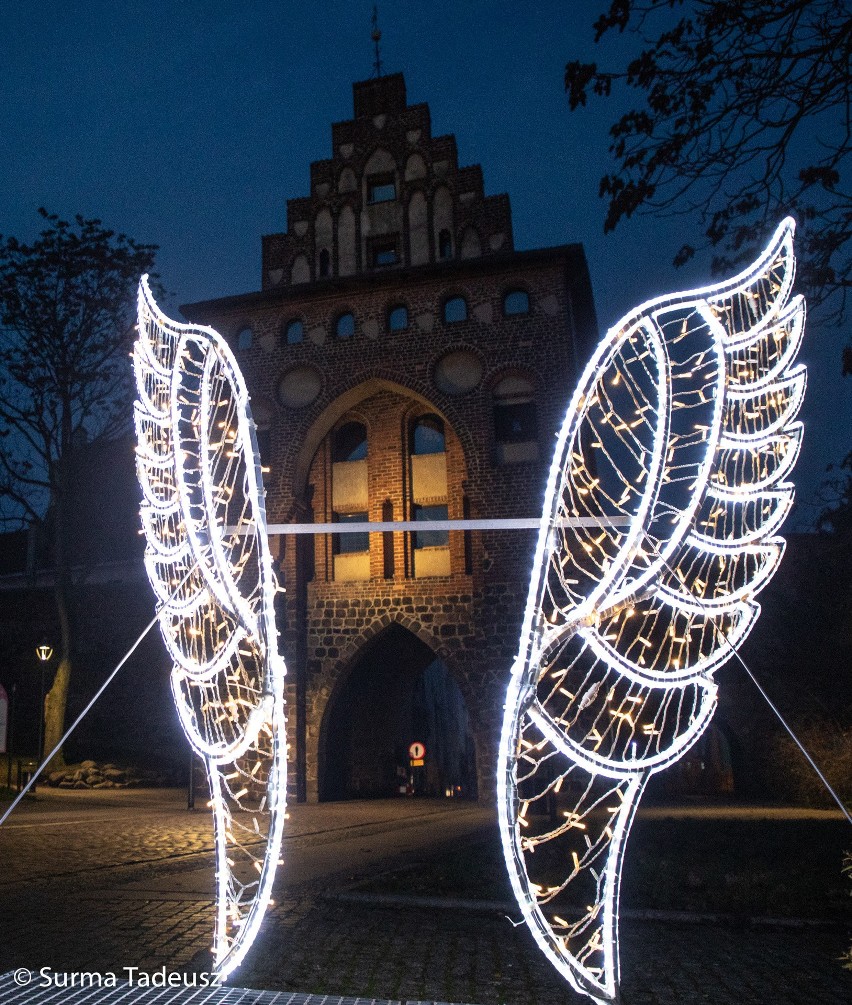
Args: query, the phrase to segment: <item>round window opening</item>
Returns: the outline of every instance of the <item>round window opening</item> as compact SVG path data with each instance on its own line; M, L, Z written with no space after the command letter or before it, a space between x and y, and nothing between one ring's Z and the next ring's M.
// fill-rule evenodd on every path
M434 375L434 381L438 388L448 394L454 395L465 393L475 388L482 381L483 371L483 366L478 356L469 350L453 350L443 356L435 366Z
M282 376L278 386L278 399L283 406L290 408L301 408L310 405L319 395L322 385L321 374L312 367L302 366L293 368Z

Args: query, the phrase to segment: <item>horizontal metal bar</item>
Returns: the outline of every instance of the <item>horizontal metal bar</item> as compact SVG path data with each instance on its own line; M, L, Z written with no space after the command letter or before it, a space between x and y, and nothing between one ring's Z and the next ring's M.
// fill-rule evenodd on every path
M509 518L505 519L472 519L417 521L379 521L375 522L274 524L267 525L267 533L271 535L316 534L350 534L357 533L498 530L537 530L541 524L541 518ZM589 527L615 527L629 525L630 517L568 517L556 521L553 526L578 528ZM228 528L228 532L234 532L236 528Z

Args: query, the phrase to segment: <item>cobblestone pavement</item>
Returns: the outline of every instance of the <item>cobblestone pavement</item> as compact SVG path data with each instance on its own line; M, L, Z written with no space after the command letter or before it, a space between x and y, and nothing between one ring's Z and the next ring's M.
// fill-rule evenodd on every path
M88 792L42 789L36 801L24 801L0 829L0 889L9 884L78 875L123 866L133 866L179 860L214 851L212 818L201 797L192 812L187 812L185 791L179 789ZM337 833L357 831L366 834L381 828L444 812L447 802L386 800L361 803L303 804L289 807L285 841L332 841Z
M187 812L185 793L178 790L139 790L125 800L107 799L107 795L70 792L51 792L34 803L23 803L0 829L0 887L12 883L68 876L120 866L150 862L213 851L212 818L207 811ZM58 847L62 855L54 854Z
M146 971L208 970L212 919L210 896L209 815L181 810L180 795L141 795L105 802L99 812L82 801L33 808L16 818L17 829L0 834L0 972L23 966L72 973L84 970L122 973L130 965ZM429 908L401 899L390 905L336 900L336 893L353 879L351 867L335 872L335 857L345 844L366 855L379 840L362 838L402 826L400 805L339 804L295 809L292 824L295 841L322 860L311 879L282 884L255 948L230 982L237 986L401 1000L475 1002L484 1005L547 1005L587 1001L569 990L543 959L525 927L516 928L497 911L472 910L469 906ZM839 959L850 935L840 927L788 927L724 924L692 924L629 919L623 923L622 968L624 1005L848 1005L852 1000L852 973L842 970ZM417 811L432 812L426 803Z
M525 927L515 928L503 915L439 909L367 906L362 904L318 902L305 913L274 912L251 956L231 982L250 987L421 1000L477 1002L481 1005L548 1005L589 1001L573 993L544 959ZM848 1005L852 1000L852 973L842 970L838 958L845 945L844 933L836 929L787 929L630 921L623 925L622 955L623 1005Z

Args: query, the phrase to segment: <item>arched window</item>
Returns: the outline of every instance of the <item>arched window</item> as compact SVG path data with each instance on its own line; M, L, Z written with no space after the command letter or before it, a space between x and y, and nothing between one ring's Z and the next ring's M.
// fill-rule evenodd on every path
M418 153L414 153L408 158L405 168L404 177L406 181L410 181L422 178L426 178L428 173L423 157Z
M369 552L369 533L358 531L346 533L333 534L333 551L335 555L344 555L359 554ZM342 524L367 523L369 519L369 513L365 512L334 513L332 522Z
M341 462L362 460L367 457L368 446L366 425L356 421L350 421L341 426L333 433L332 442L332 459L334 463Z
M398 264L400 260L399 251L399 235L389 235L374 239L368 239L368 258L371 268L381 268Z
M303 322L299 319L292 319L283 324L284 334L287 344L297 344L302 342L304 338L304 327Z
M357 191L357 183L355 175L351 168L345 167L341 172L338 184L338 191L341 193L347 193Z
M368 444L366 427L361 421L351 420L345 422L331 433L330 442L332 465L332 522L339 524L367 523L369 519L367 463ZM355 532L341 531L332 535L332 550L334 557L334 580L362 580L370 578L369 555L369 533L360 530Z
M417 190L412 195L408 205L409 241L409 264L416 265L428 262L430 257L427 201L423 191Z
M481 256L481 242L478 234L473 228L467 227L462 236L460 258L467 259Z
M251 326L245 326L239 330L236 340L238 350L245 350L251 347L253 339L253 332Z
M368 204L374 204L382 202L392 201L396 199L396 188L395 177L392 172L388 172L379 175L375 175L367 179L367 200Z
M506 293L503 300L503 311L505 316L524 315L530 313L530 300L529 295L526 291L520 290L511 290Z
M262 478L264 482L268 479L270 472L271 440L271 429L267 427L258 427L256 430L256 439L258 450L260 457Z
M467 319L467 305L466 300L462 297L454 297L449 299L444 303L443 312L443 318L446 323L455 323L463 321Z
M307 283L310 279L310 269L307 257L303 254L297 256L292 263L291 272L291 284Z
M414 531L414 546L415 550L430 548L446 548L449 542L448 531L440 529ZM442 522L448 520L448 508L447 504L424 505L416 504L413 508L413 514L415 522ZM417 557L415 557L415 569L417 564ZM436 571L431 574L442 574Z
M446 185L442 185L434 191L432 198L432 222L434 247L438 260L445 260L453 257L454 249L452 236L455 228L454 219L454 199Z
M350 338L354 335L355 329L355 320L354 315L349 311L338 316L335 326L335 333L337 338Z
M407 308L403 305L396 305L390 309L388 316L388 329L393 332L407 330L409 323L409 317Z
M434 414L426 414L414 418L409 427L409 445L411 457L411 475L410 488L413 520L419 525L438 521L438 526L415 531L412 536L415 578L449 575L451 571L448 532L445 528L449 510L448 503L447 457L444 421Z
M355 236L356 232L355 217L352 206L346 205L341 209L338 219L338 271L341 276L354 274L356 270Z
M425 415L416 419L411 428L411 454L420 455L442 453L446 450L444 425L443 421L436 415Z
M330 275L330 252L325 248L321 250L319 257L319 277L326 277Z
M511 375L502 379L493 389L493 409L495 437L501 461L505 463L533 460L538 456L537 442L538 430L533 384L528 378L518 375Z

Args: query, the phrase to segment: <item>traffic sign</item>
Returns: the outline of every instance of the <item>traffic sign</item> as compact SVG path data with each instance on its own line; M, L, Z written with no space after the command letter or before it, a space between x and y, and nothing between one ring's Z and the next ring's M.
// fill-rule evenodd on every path
M422 760L425 756L426 749L424 744L419 741L414 741L409 748L409 755L412 760Z

